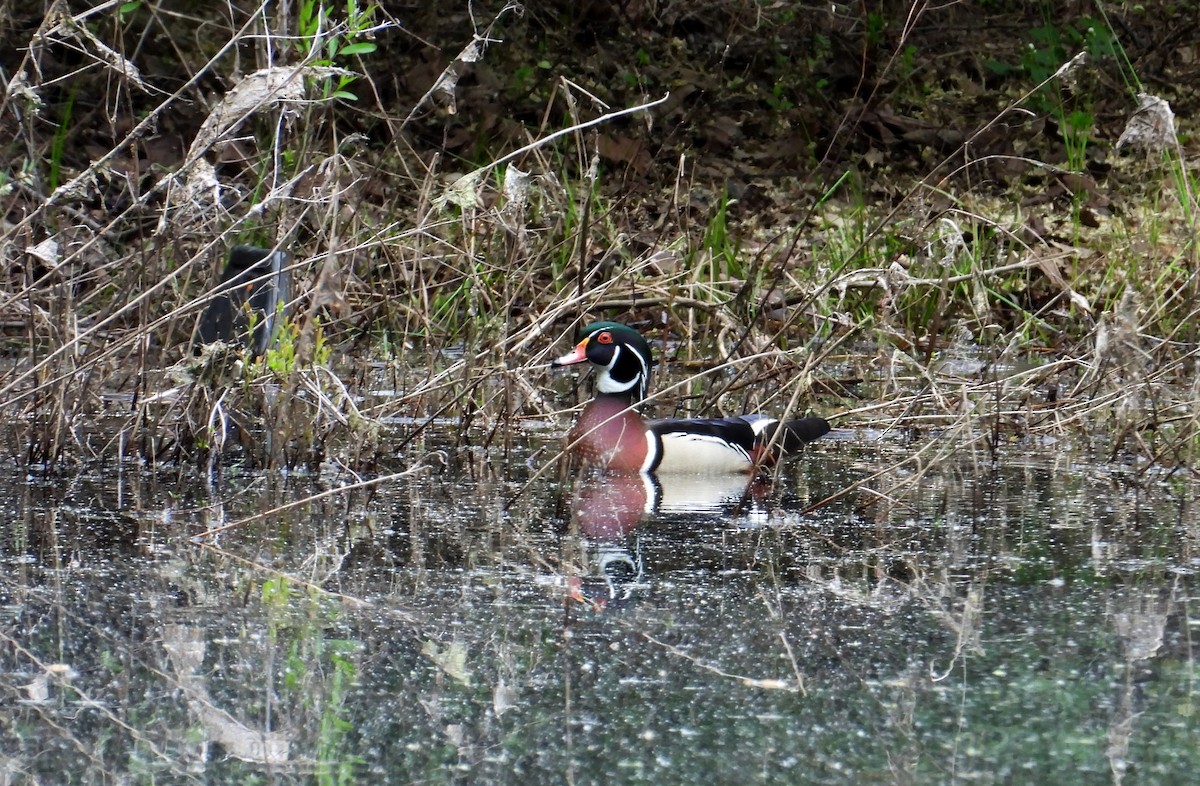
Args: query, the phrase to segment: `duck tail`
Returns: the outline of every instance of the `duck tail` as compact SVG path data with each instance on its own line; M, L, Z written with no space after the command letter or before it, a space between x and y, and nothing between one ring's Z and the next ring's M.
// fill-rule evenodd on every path
M804 444L814 441L829 432L831 428L827 421L819 417L805 417L772 424L762 436L765 442L775 438L777 449L785 454L800 450Z

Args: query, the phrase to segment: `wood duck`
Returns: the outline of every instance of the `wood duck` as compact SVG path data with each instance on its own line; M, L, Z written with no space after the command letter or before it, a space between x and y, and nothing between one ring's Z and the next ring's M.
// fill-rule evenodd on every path
M645 420L633 406L646 397L652 356L649 344L633 328L614 322L597 322L583 329L583 338L570 353L551 362L553 368L591 361L596 368L595 397L589 402L568 434L569 449L590 465L616 472L719 474L751 471L758 466L769 464L827 433L831 428L823 418L809 417L782 422L764 415L752 414L726 418Z

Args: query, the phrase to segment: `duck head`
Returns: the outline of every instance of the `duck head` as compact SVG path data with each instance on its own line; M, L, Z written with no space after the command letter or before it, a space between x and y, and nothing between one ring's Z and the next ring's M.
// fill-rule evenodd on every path
M559 367L586 362L591 362L597 371L596 390L598 394L628 398L632 404L641 401L647 395L651 357L651 347L638 332L627 326L613 322L597 322L585 327L582 332L583 337L572 352L552 361L551 367Z

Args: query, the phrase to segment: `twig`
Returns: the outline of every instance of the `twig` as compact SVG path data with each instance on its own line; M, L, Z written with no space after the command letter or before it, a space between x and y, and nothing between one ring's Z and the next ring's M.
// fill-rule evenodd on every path
M756 678L727 672L716 666L704 662L675 646L662 641L647 633L642 632L643 638L663 648L671 654L682 658L690 662L699 668L727 679L736 680L749 687L773 690L780 690L804 694L805 690L803 683L798 677L796 681L789 680Z

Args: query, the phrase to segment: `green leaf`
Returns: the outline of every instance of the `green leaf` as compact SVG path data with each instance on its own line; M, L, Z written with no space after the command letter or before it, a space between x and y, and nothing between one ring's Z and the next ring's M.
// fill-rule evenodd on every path
M1003 76L1009 74L1016 69L1012 66L999 60L992 58L984 60L984 67L992 73L998 75Z
M359 42L347 45L339 51L339 55L346 56L350 55L367 54L376 51L377 45L371 42Z
M345 90L339 90L333 93L332 93L330 97L336 99L341 99L349 101L357 101L359 97L355 94Z
M311 37L315 33L314 14L316 7L314 0L305 0L301 6L299 16L299 27L302 34L307 37Z

